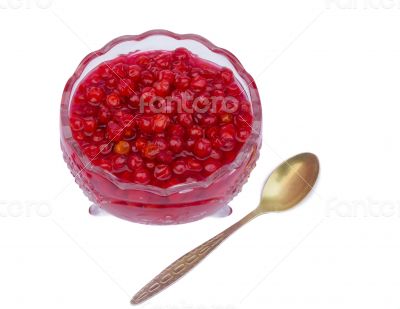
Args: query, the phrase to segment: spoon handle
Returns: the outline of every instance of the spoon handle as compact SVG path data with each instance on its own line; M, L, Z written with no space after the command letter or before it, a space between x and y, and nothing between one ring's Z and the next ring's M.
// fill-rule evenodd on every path
M206 257L211 252L220 244L234 232L260 214L260 212L256 209L222 232L195 248L178 259L166 268L139 291L135 295L131 300L131 304L139 304L158 293L172 284L187 273Z

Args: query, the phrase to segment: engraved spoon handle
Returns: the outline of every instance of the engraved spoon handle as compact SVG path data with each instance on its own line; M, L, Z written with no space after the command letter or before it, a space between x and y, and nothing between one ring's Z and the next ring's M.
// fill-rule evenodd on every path
M178 259L166 268L139 291L135 295L131 300L131 304L139 304L158 293L172 284L187 273L206 257L211 252L228 237L241 227L256 217L261 213L256 209L251 212L240 220L222 232L195 248Z

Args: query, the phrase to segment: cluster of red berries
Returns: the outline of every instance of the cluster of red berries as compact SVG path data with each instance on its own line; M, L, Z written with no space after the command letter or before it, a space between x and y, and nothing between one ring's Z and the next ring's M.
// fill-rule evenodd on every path
M226 164L232 162L251 133L252 117L251 106L231 71L202 59L182 47L173 51L154 51L128 54L120 56L97 67L82 80L75 93L70 106L70 126L73 136L86 156L96 165L111 172L123 181L153 185L166 188L176 184L202 180ZM194 102L201 111L194 108Z

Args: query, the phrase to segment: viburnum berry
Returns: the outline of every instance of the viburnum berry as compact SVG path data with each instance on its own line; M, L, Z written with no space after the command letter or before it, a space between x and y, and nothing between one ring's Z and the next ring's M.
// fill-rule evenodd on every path
M145 158L149 159L153 159L159 154L160 150L157 145L151 142L149 142L144 148L142 153Z
M174 158L174 153L170 150L161 150L157 156L157 160L163 163L164 163L168 164L172 162Z
M226 68L223 68L221 71L220 75L225 84L230 84L233 80L233 75L232 71Z
M176 153L180 153L183 149L184 145L184 143L181 137L177 136L172 136L169 141L169 146L172 151Z
M194 125L188 128L188 134L191 138L195 139L203 137L203 134L204 130L198 125Z
M93 145L89 145L84 148L84 151L87 156L92 159L96 157L99 153L99 147L97 145L91 144Z
M186 172L187 169L186 164L184 160L176 160L172 165L172 170L175 174L180 175Z
M150 183L151 179L151 177L150 173L147 169L143 168L138 168L133 172L133 176L134 182L141 184L146 184Z
M99 129L97 130L93 133L92 138L93 142L98 143L104 140L105 136L105 132L103 130Z
M170 126L168 132L169 130L169 135L172 136L183 137L185 134L185 130L181 125L177 124L174 124Z
M136 154L132 154L128 157L127 162L127 164L130 169L133 170L137 169L141 167L143 167L143 161L142 157Z
M190 78L185 76L178 76L175 82L177 89L181 90L185 90L190 86L190 82L191 82Z
M186 113L182 113L178 115L178 120L181 125L185 127L189 127L193 122L193 118L192 114Z
M107 155L112 152L113 147L113 143L111 142L107 142L109 143L104 143L100 145L99 146L99 150L102 155Z
M130 79L134 81L138 81L140 78L142 69L141 68L139 65L130 65L128 68L128 72L127 72Z
M195 77L192 80L190 85L193 90L196 91L200 91L204 89L206 87L207 83L206 79L199 75Z
M208 139L204 138L200 138L196 140L196 141L193 148L193 151L195 155L201 158L204 158L210 155L211 154L212 146L211 142Z
M120 125L113 121L109 121L107 125L107 130L108 138L112 141L119 141L122 137L123 133L123 129Z
M196 159L192 158L188 158L186 162L186 168L191 172L200 172L203 168L203 167L200 161Z
M221 165L220 161L219 161L215 159L207 159L203 164L205 172L208 174L212 174L213 173L218 169L219 169Z
M120 155L114 155L116 156L112 157L112 167L114 171L119 172L123 170L126 165L126 160L127 160L126 156Z
M164 181L169 179L170 177L171 179L172 174L171 170L169 166L165 164L159 164L161 165L156 165L154 169L154 176L157 180Z
M154 83L154 87L156 95L161 96L166 96L169 92L170 86L170 82L167 80L162 80Z
M248 127L239 127L237 131L236 132L236 136L235 136L237 141L244 143L248 138L251 134L252 130L251 128L247 126Z
M106 101L108 106L114 108L119 106L121 102L120 99L119 95L115 93L112 93L108 95Z
M164 132L169 123L170 120L168 116L162 114L158 114L153 116L152 128L153 132L158 133Z
M90 103L95 104L99 104L102 100L104 97L104 90L98 87L89 87L87 91L87 98Z
M130 150L130 144L126 141L119 141L118 143L114 145L114 152L118 154L123 155L128 154Z
M70 126L72 131L79 131L83 130L84 124L82 119L76 117L72 117L70 121Z
M173 83L175 79L175 73L170 70L160 70L158 74L158 80L160 81L164 80L170 82L168 83Z

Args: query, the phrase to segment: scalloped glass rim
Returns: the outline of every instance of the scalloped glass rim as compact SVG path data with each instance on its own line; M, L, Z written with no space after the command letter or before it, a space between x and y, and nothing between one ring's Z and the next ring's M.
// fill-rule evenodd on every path
M62 133L65 140L73 149L79 157L85 168L108 179L118 187L123 190L137 190L151 192L161 196L167 196L175 193L184 192L188 192L195 188L201 187L205 188L221 177L234 172L254 150L254 144L258 149L260 146L259 136L261 133L261 104L259 94L255 82L251 76L244 68L238 59L230 52L222 48L216 46L205 38L195 34L178 34L165 30L151 30L138 35L127 35L119 37L111 41L102 48L87 55L81 62L72 76L68 81L64 89L61 106L61 121ZM204 180L196 182L179 184L168 188L160 188L155 186L124 182L119 180L115 175L97 166L93 165L89 159L82 153L77 143L73 138L69 126L69 107L71 98L75 88L79 83L82 76L89 63L96 58L104 55L119 44L130 41L141 41L152 36L164 36L178 41L189 40L195 41L200 43L210 51L218 55L226 58L229 62L235 76L245 89L247 99L252 103L253 115L252 133L233 162L222 167ZM157 49L163 49L162 45Z

